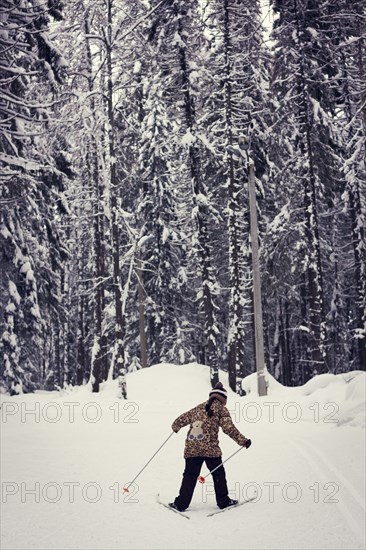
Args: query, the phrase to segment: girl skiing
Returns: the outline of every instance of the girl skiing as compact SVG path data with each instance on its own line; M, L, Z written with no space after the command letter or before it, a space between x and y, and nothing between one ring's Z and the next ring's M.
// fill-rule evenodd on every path
M172 425L172 430L177 433L182 427L190 424L190 429L186 438L184 455L185 461L185 468L179 494L169 506L181 512L187 508L191 501L198 476L204 461L210 471L218 467L212 474L217 504L221 509L237 504L238 501L229 498L224 466L222 464L222 453L219 446L218 435L220 426L224 432L240 445L248 448L251 444L251 440L246 438L234 425L226 405L227 401L227 392L219 381L210 393L207 401L184 413L175 420Z

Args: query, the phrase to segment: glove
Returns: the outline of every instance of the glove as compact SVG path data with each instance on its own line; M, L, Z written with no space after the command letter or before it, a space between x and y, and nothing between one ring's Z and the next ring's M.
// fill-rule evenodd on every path
M247 439L244 445L247 449L249 448L251 444L252 444L251 439Z

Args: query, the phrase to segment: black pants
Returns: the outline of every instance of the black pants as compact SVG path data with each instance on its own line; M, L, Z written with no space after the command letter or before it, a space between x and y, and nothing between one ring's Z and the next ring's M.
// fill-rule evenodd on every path
M177 507L182 510L186 509L190 504L198 477L200 473L203 462L205 462L207 467L210 471L217 467L222 461L222 457L193 457L186 459L186 463L179 495L174 501ZM212 474L217 504L220 508L226 506L230 499L228 495L228 491L224 466L222 465Z

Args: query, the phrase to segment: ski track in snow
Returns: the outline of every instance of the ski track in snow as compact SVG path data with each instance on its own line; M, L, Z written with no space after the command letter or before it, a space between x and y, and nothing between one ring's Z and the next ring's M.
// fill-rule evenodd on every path
M304 440L301 440L301 446L298 442L292 441L292 444L302 456L306 459L321 480L329 481L329 474L331 474L331 478L334 483L338 481L338 485L343 489L345 488L353 501L355 500L361 510L361 518L365 518L365 505L363 500L357 491L334 465L330 465L323 453L318 450L315 446ZM354 515L355 515L354 506L341 500L345 498L344 491L335 504L338 508L341 516L345 518L351 531L356 535L361 548L363 548L365 533L364 529L360 523L355 520ZM309 451L305 450L306 446ZM314 456L318 459L315 461Z
M310 452L318 457L322 465L320 469L326 474L331 472L333 480L336 476L342 485L348 489L348 491L361 508L364 514L366 514L366 506L365 502L362 497L356 489L344 476L340 471L334 464L329 464L329 461L321 451L308 441L301 440L301 445L308 447ZM295 444L300 452L310 460L310 454L308 453L298 445ZM326 478L330 476L324 475L323 477ZM314 460L311 460L313 464L314 464Z

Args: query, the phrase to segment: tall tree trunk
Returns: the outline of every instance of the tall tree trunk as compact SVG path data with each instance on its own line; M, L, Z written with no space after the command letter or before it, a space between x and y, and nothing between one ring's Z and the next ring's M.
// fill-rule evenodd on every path
M302 39L304 32L303 25L300 21L300 15L298 9L297 0L295 0L296 20L298 42L300 62L300 75L298 83L298 88L300 100L300 127L303 138L301 142L302 153L307 159L308 170L303 179L304 185L303 194L305 218L305 235L307 243L307 262L306 269L307 273L309 325L311 337L311 361L314 372L321 373L326 371L325 352L325 325L323 283L321 261L316 194L316 179L314 165L314 159L312 143L312 126L309 103L308 83L305 74L303 47Z
M104 230L104 222L103 203L104 199L101 181L98 158L98 145L95 133L90 136L90 141L88 159L88 179L92 182L94 193L93 218L94 271L96 278L96 283L94 286L94 328L93 332L94 336L91 371L92 391L98 393L100 384L106 380L108 372L107 349L107 341L103 325L105 306L105 281L106 277L105 260L105 248L103 236ZM89 15L87 11L84 22L85 44L85 51L87 63L88 85L89 92L91 92L90 101L90 105L91 111L94 117L96 105L93 93L94 89L94 75L92 61L92 54L89 36L90 32Z
M235 177L233 155L227 153L227 174L229 198L228 203L229 273L230 298L229 305L229 331L228 335L229 383L232 390L241 393L241 383L244 373L244 339L242 302L243 298L242 276L240 272L241 265L239 236L240 234L239 211L238 199L243 182L241 186ZM225 99L226 139L227 145L233 146L232 83L232 78L230 28L229 1L224 0L224 44L225 66L225 79L224 83Z
M357 345L358 357L360 368L366 369L366 246L365 221L365 211L362 202L362 197L359 178L352 176L349 179L346 172L346 190L348 195L350 216L352 228L352 240L355 268L354 272L357 295L356 300L356 322L357 328L364 336L357 338ZM341 54L345 95L346 113L348 124L348 133L349 143L352 143L356 131L354 125L354 106L351 102L351 93L349 81L350 77L347 68L346 59L341 48ZM358 72L361 85L364 83L363 54L361 29L358 28L359 33L358 50ZM366 135L366 90L361 96L361 125ZM365 206L366 199L364 197L363 201ZM366 160L366 150L364 154Z
M84 318L85 310L85 300L84 296L79 296L78 313L78 318L77 341L77 370L76 383L81 386L83 383L86 371L86 361L85 338L85 322Z
M282 329L283 333L284 349L283 348L284 361L285 367L288 374L288 384L291 385L291 373L293 372L292 349L290 338L291 338L290 325L290 318L289 305L287 299L284 302L284 321Z
M357 342L358 356L360 368L366 370L366 245L365 230L363 225L358 222L363 219L362 213L361 196L358 182L348 183L351 220L352 221L353 245L353 249L355 260L355 277L357 293L356 306L356 318L357 328L363 333L363 337L358 337Z
M299 366L301 374L301 379L303 383L307 382L312 376L312 372L310 366L311 362L310 347L309 341L311 337L309 334L301 329L298 334L300 347L299 354ZM308 316L308 308L307 310L308 299L306 279L306 275L307 274L303 273L301 278L300 289L300 319L306 323Z
M213 285L213 268L211 264L211 252L209 244L209 236L207 224L206 213L203 205L199 198L203 191L202 177L200 163L200 154L198 148L195 144L190 143L188 154L192 185L193 185L193 197L197 208L198 252L200 263L202 278L202 288L204 319L204 331L206 347L205 360L210 365L210 378L212 387L218 382L218 371L216 329L215 325L212 294L211 289ZM190 84L188 72L185 48L181 46L179 48L179 57L184 98L185 121L187 129L194 135L195 117L194 119L193 101L190 92ZM179 26L180 35L182 33L182 24L180 19Z
M139 314L139 324L140 340L141 360L141 364L142 368L146 368L148 366L147 353L147 347L145 325L145 306L144 304L145 300L143 282L142 262L139 255L136 262L136 273L138 292Z
M115 307L115 361L117 366L119 386L122 398L127 399L125 354L124 345L124 315L122 307L122 284L119 258L120 254L119 246L120 242L118 219L118 203L117 199L118 189L118 185L115 144L115 127L113 97L112 52L113 45L112 34L112 6L113 0L107 0L107 35L105 45L106 45L107 75L107 98L108 132L110 188L111 218L112 248L113 284Z

